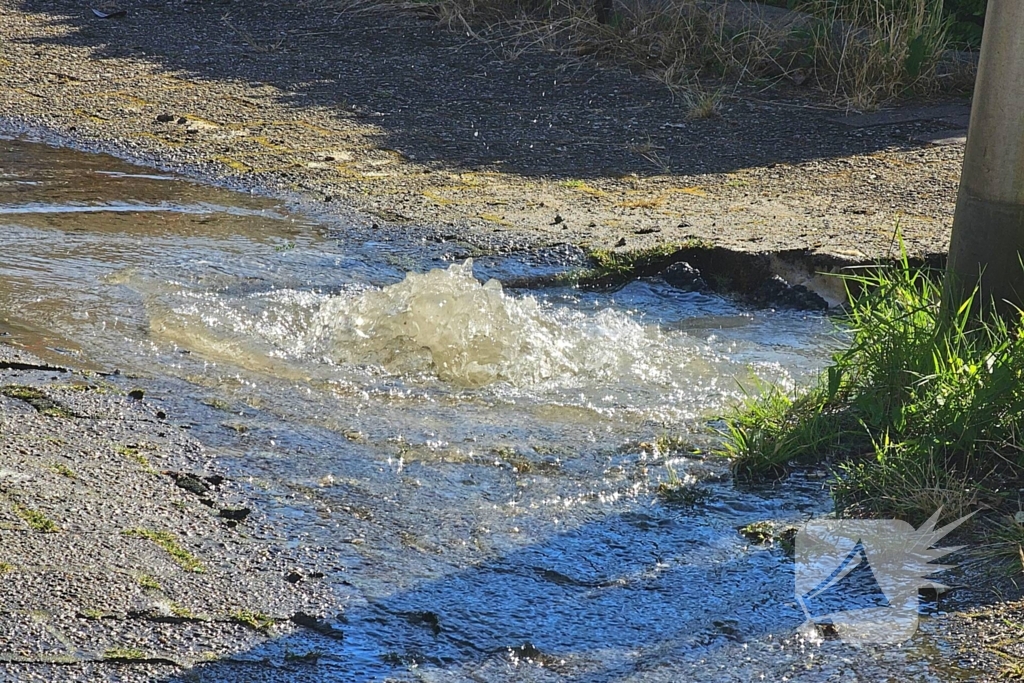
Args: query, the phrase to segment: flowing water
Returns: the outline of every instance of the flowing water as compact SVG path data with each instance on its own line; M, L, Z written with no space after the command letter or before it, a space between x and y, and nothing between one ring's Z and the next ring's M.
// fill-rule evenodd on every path
M791 565L783 553L749 545L736 528L763 518L795 523L830 509L820 480L794 480L775 490L740 491L728 483L723 465L703 456L710 444L708 421L762 381L794 385L810 383L838 342L832 323L812 313L749 310L723 297L679 291L653 278L610 292L504 290L499 279L550 274L582 263L572 248L471 257L467 246L429 240L429 234L316 223L268 200L203 186L100 157L16 141L0 143L0 333L52 361L144 376L173 415L184 413L227 473L251 482L276 527L318 556L346 601L343 643L320 659L325 680L776 680L784 676L821 680L841 675L852 659L840 645L800 637ZM878 652L865 663L921 679L938 656L925 633L896 656ZM658 484L673 477L700 482L707 496L695 506L670 505L657 497Z

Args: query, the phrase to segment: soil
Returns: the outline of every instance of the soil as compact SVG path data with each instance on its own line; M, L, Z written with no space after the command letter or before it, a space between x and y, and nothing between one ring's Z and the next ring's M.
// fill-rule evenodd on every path
M898 116L852 117L815 101L810 92L727 88L720 116L696 121L663 83L611 66L522 47L514 41L484 43L444 28L430 14L333 10L317 4L123 0L124 17L101 19L83 4L66 0L0 0L0 117L2 128L115 155L260 192L297 197L313 208L358 222L429 226L446 236L483 243L569 244L626 251L696 239L742 253L801 252L843 262L873 260L890 254L897 223L912 255L940 255L946 251L962 157L962 145L921 143L956 136L964 122L944 108L903 108Z
M0 577L0 681L112 680L135 681L167 680L186 669L215 659L223 676L251 666L241 655L259 651L265 658L280 660L297 641L309 652L335 636L331 622L341 609L338 588L323 581L326 559L312 548L286 547L260 512L240 516L252 487L221 475L216 459L189 432L190 424L123 375L69 370L45 362L27 352L0 345Z
M625 251L702 240L718 248L741 254L800 254L840 263L869 261L890 254L897 223L911 255L938 258L946 251L961 163L962 101L858 118L816 102L809 93L728 89L719 117L696 121L664 85L623 69L500 43L481 43L437 24L431 15L334 10L307 3L121 0L122 17L100 18L86 5L68 0L0 0L0 130L97 151L242 189L292 198L301 208L361 225L436 231L441 237L485 245L569 245ZM306 630L303 642L332 637L337 597L319 590L316 554L282 546L235 481L216 482L216 466L187 431L124 378L60 371L22 352L3 349L0 384L33 387L43 396L13 389L0 396L0 465L2 561L3 680L111 679L154 680L206 659L219 659L240 678L258 674L259 662L231 662L230 652L266 652L292 630ZM947 637L984 679L1021 663L1017 606L988 599L984 609L950 616ZM166 533L207 571L191 572L146 531ZM252 627L246 613L273 620L274 637Z

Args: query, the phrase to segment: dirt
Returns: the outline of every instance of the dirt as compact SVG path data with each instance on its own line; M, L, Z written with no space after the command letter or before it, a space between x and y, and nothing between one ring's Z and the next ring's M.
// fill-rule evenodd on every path
M0 0L0 130L118 156L233 187L294 199L304 209L362 225L428 228L446 238L482 244L571 245L628 250L700 240L734 253L800 253L849 263L880 258L890 252L897 223L912 255L940 256L946 251L962 157L956 138L964 122L946 109L903 107L903 114L851 120L802 91L727 89L719 117L696 121L664 85L620 68L502 44L484 44L441 26L429 15L333 11L310 3L122 0L125 17L100 19L86 5L68 0ZM334 635L338 596L319 587L316 553L284 546L248 499L245 484L226 480L198 494L180 486L183 472L208 483L220 472L201 444L146 394L139 401L127 395L136 388L128 378L62 371L20 352L4 349L0 385L34 387L49 403L25 401L15 389L0 394L1 547L2 680L110 679L149 680L173 676L199 661L221 660L213 679L257 679L272 659L284 680L318 680L288 648L288 634L301 632L303 647ZM1015 603L994 603L977 612L962 610L948 619L948 636L982 678L1017 671L1020 621ZM264 660L231 659L240 652L261 654Z
M323 582L325 560L310 549L285 547L260 512L234 519L220 511L237 510L251 498L251 485L221 476L215 457L189 434L190 424L158 400L131 398L138 390L134 380L123 376L61 369L20 350L0 346L0 543L0 681L69 680L73 677L158 681L210 660L219 660L227 673L257 652L279 665L298 640L307 651L322 645L341 606L338 589ZM185 476L208 484L201 496L179 487Z
M697 238L738 252L802 252L847 261L866 261L890 254L897 223L913 255L940 255L946 250L962 156L962 146L918 141L954 136L963 123L927 109L902 109L910 115L841 122L844 112L819 104L809 92L726 88L720 117L690 120L686 106L658 81L586 59L569 59L512 42L485 44L444 28L429 14L330 10L311 3L156 2L124 0L122 18L99 19L84 4L67 1L0 0L0 116L2 128L115 155L254 191L296 197L310 208L355 222L433 227L444 236L486 243L573 244L592 248L639 249Z

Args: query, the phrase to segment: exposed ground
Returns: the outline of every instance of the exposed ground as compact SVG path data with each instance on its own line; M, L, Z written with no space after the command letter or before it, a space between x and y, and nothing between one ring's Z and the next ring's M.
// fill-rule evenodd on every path
M275 659L295 669L294 680L301 680L304 655L316 649L318 641L336 636L330 622L339 612L337 590L320 581L323 559L309 548L284 548L259 511L248 508L244 484L222 478L212 457L188 434L189 422L163 412L130 378L57 369L23 351L0 347L0 652L0 680L162 680L187 667L215 659L245 680L246 660ZM288 650L292 636L301 637L302 650Z
M945 252L962 155L965 103L918 104L890 114L853 117L817 103L806 92L728 90L718 119L690 120L683 104L659 83L614 68L475 42L412 14L337 14L306 3L123 1L124 18L100 19L82 2L0 0L0 118L4 130L97 150L243 188L295 197L309 207L360 222L435 226L457 239L633 249L697 238L740 252L801 251L860 262L887 254L897 220L912 254L926 256ZM277 644L292 629L314 630L303 638L332 637L329 624L300 616L330 617L335 598L318 590L316 558L285 552L259 524L259 510L237 528L218 513L246 506L245 489L227 480L200 496L179 487L169 472L217 475L200 445L157 407L128 397L131 381L39 369L40 361L6 352L0 401L0 469L3 590L0 595L5 680L96 678L143 679L171 675L179 665L273 646L259 629L261 616L273 617ZM994 675L1020 661L1016 608L998 605L950 618L951 636L970 662ZM291 653L297 681L303 662Z
M436 226L457 236L634 249L698 237L730 249L760 252L802 250L860 262L888 254L897 220L913 254L940 254L946 249L962 154L961 145L921 142L962 135L967 111L965 102L905 108L893 115L853 116L815 102L808 91L726 90L721 117L693 121L681 100L655 80L591 62L472 40L413 13L337 13L309 3L154 2L125 0L123 18L99 19L82 3L58 0L0 0L0 116L8 130L28 130L52 139L273 193L291 192L340 214L355 208L374 221Z

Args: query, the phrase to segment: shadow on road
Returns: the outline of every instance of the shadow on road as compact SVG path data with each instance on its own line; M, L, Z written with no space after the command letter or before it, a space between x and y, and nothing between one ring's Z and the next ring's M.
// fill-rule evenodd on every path
M273 85L283 103L296 110L313 107L331 113L342 125L369 124L383 131L379 143L424 163L459 169L491 168L529 176L576 178L661 173L692 175L919 146L911 138L921 125L942 128L933 121L853 129L833 120L839 114L794 100L745 91L725 100L723 117L710 120L688 120L686 107L661 84L618 68L600 68L591 60L570 60L534 49L508 59L501 45L485 45L410 14L337 13L309 3L229 2L154 3L142 0L127 0L118 6L128 10L122 19L99 19L82 3L59 0L28 0L20 3L22 11L47 15L41 20L72 27L71 34L31 40L40 50L62 43L85 47L97 58L124 58L148 62L183 78Z

